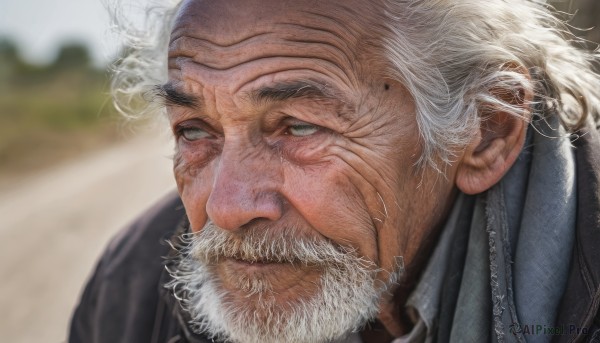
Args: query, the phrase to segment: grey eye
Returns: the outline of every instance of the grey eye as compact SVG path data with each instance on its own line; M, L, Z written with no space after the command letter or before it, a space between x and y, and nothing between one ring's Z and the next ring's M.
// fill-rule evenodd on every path
M210 137L210 134L204 130L200 128L196 127L189 127L187 128L182 128L180 131L181 136L185 138L186 140L190 141L194 141Z
M289 134L293 135L294 136L302 137L311 135L315 133L319 130L319 127L315 125L304 123L303 124L291 125L288 129Z

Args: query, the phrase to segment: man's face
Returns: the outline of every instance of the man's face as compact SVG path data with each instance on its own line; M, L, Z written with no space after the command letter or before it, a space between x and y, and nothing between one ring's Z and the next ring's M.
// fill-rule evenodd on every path
M375 273L374 282L386 282L397 266L398 255L411 264L424 238L439 221L452 191L452 167L448 172L447 179L432 172L414 169L420 150L413 100L402 85L384 77L385 66L373 51L377 48L368 26L377 20L370 1L290 1L272 0L188 1L183 4L172 33L169 54L169 82L165 87L170 122L176 137L177 152L174 169L179 190L193 231L198 233L210 223L230 236L234 246L246 239L248 233L258 233L268 240L279 233L291 239L326 242L366 262ZM309 299L322 289L323 268L315 265L241 254L216 258L209 269L232 303L246 304L255 298L241 280L259 281L269 289L273 303L284 308L298 299Z

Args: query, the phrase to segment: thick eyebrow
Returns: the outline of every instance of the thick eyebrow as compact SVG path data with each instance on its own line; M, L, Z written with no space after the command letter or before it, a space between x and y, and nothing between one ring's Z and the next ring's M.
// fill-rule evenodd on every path
M295 81L293 82L286 82L260 88L249 93L250 99L257 103L283 101L290 99L305 98L337 100L339 99L324 85L317 85L311 82L299 81Z
M167 81L167 83L160 85L155 86L154 91L154 95L162 99L167 105L182 106L182 107L199 108L201 103L198 97L191 95L179 90L171 83Z

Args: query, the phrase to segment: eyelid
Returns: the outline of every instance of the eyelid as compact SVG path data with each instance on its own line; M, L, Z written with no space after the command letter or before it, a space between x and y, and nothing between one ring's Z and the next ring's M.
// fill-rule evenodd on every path
M180 125L185 125L192 126L199 125L210 131L215 132L221 132L220 127L220 123L213 118L207 115L197 113L197 111L190 111L184 109L185 112L178 113L178 115L172 117L173 127L176 127Z
M201 119L197 118L192 118L194 119L185 120L175 124L173 128L173 132L177 138L181 137L183 132L187 129L199 129L204 131L210 135L215 136L217 135L217 131L213 129L213 127L205 121Z
M288 126L303 125L307 125L320 126L320 125L304 120L299 119L295 117L287 117L282 121L283 125Z
M285 127L284 133L293 137L301 138L311 136L328 129L321 125L311 122L303 120L298 119L294 117L289 117L282 122ZM314 128L314 131L308 134L304 135L295 134L290 131L297 127L302 127L302 126Z
M309 124L298 124L300 125L295 125L289 126L287 132L285 133L296 137L306 137L311 136L319 132L320 131L320 127L315 125ZM299 132L293 132L295 131L301 131Z

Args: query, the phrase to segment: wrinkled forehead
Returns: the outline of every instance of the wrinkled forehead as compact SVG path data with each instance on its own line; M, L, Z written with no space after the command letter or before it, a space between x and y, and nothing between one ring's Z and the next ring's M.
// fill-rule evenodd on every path
M269 33L279 33L295 36L299 39L303 39L317 31L338 36L356 47L365 36L369 33L371 24L377 22L376 15L378 8L377 1L345 0L297 0L293 1L285 0L184 0L178 11L171 37L172 41L183 36L206 39L220 46L230 46L245 40L249 37Z

